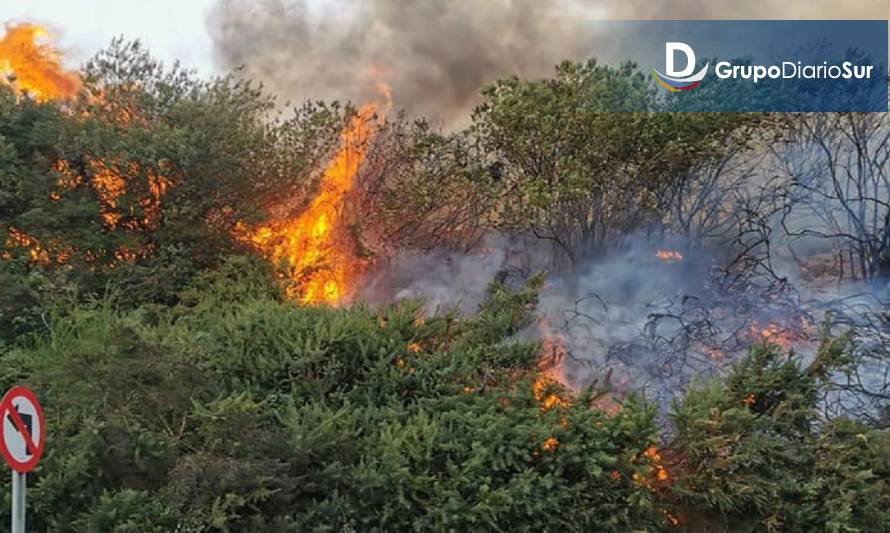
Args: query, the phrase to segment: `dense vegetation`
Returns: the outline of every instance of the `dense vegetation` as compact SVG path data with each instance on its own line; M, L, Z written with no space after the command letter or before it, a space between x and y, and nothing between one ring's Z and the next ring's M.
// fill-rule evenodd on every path
M22 383L36 389L48 418L47 453L29 480L29 522L34 531L136 532L167 531L652 531L878 531L890 529L890 432L875 425L821 415L818 406L828 376L852 363L845 338L827 339L815 361L808 365L773 346L758 346L722 380L696 383L662 421L646 398L630 398L615 410L600 409L601 390L573 395L540 377L537 344L517 335L530 324L543 278L531 275L522 286L494 282L474 316L423 315L417 302L335 309L299 306L285 297L273 266L250 252L237 233L285 194L302 207L352 108L312 103L282 117L259 89L234 77L201 82L180 71L164 71L136 46L117 43L84 70L86 92L77 103L37 103L0 86L0 230L7 236L0 265L0 388ZM699 207L713 173L750 141L763 116L605 113L603 98L655 99L645 80L630 64L616 69L591 64L562 64L551 81L502 80L487 89L470 131L444 134L397 116L382 127L356 206L356 240L390 247L440 244L467 245L487 231L503 231L553 242L553 260L570 264L581 254L594 253L627 230L676 231L696 240L726 228L734 214ZM2 512L9 512L9 490L4 479Z

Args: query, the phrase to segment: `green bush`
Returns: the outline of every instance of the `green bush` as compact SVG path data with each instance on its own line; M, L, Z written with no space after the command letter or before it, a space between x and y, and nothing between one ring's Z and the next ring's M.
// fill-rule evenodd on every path
M828 343L811 367L801 368L798 358L780 353L775 346L760 346L738 365L725 380L700 384L688 392L682 402L675 406L672 416L675 432L671 451L683 460L670 491L685 511L690 528L729 531L886 531L890 520L890 431L870 428L846 419L822 420L817 416L818 393L825 366L839 362L838 345Z
M213 274L201 275L173 307L148 305L135 309L117 309L110 299L62 312L50 321L50 334L6 354L6 363L24 368L19 378L39 391L48 419L47 455L30 479L30 521L36 531L160 531L174 522L184 531L293 531L496 530L504 528L623 531L656 527L662 519L650 489L633 479L649 475L649 465L639 457L656 438L653 407L632 401L613 416L589 407L584 397L566 407L544 410L532 391L538 346L510 340L530 319L540 281L515 292L496 285L475 317L459 318L448 314L420 318L418 305L409 302L378 309L357 306L350 309L304 308L281 300L267 273L242 259L232 259Z

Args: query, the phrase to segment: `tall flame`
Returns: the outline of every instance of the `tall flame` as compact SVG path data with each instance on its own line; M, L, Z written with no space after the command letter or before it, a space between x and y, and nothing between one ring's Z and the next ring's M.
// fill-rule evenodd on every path
M80 87L80 80L77 74L66 71L61 65L59 52L52 45L39 43L38 40L48 36L47 30L39 25L25 23L16 25L7 25L5 35L0 41L0 71L2 82L11 85L20 92L26 94L39 101L66 99L74 97Z
M373 120L377 111L377 105L365 104L351 121L346 130L341 133L339 149L323 173L319 192L304 212L294 219L262 226L250 236L250 240L264 251L275 262L286 262L297 284L289 291L303 303L335 305L348 296L362 265L353 247L344 238L340 212L346 195L352 190L356 175L366 156L367 143L374 131Z

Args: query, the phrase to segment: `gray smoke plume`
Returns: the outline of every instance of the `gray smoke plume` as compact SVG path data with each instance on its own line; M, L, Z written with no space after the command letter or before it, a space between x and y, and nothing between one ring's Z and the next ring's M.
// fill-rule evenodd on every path
M507 252L505 247L487 247L475 253L462 253L442 249L429 252L402 251L390 259L385 267L376 269L362 281L358 299L374 303L383 303L395 300L419 300L423 302L425 314L436 314L453 310L466 315L473 314L485 298L487 289L505 263Z
M722 269L734 255L726 245L693 249L682 237L657 241L643 235L627 235L621 244L600 257L583 261L571 272L550 274L536 310L538 321L517 336L520 340L541 340L544 335L560 348L556 374L563 383L578 391L594 383L618 396L633 390L666 410L694 378L724 375L753 344L766 341L778 344L783 349L794 349L807 365L815 355L821 330L831 314L838 334L855 325L864 351L890 337L884 326L868 322L883 304L862 282L832 288L817 286L799 276L799 267L780 257L773 263L783 281L776 284L752 276L739 284ZM452 310L471 315L485 298L487 286L495 279L514 286L522 283L525 274L545 268L542 257L530 257L521 240L490 236L478 250L466 254L442 249L427 253L404 251L367 274L357 299L376 305L403 299L420 299L430 315ZM882 350L879 356L865 356L854 387L840 388L830 409L874 413L878 408L859 389L879 391L872 396L879 399L888 385L882 378L890 368ZM850 378L838 375L841 382Z
M613 56L612 43L599 41L587 20L703 18L890 18L890 3L885 0L861 0L841 2L830 0L764 0L750 3L725 0L601 0L597 1L569 0L457 0L439 1L385 0L338 0L330 3L307 0L218 0L207 20L217 63L225 70L243 66L248 77L261 81L277 96L297 102L314 99L362 102L379 98L380 82L391 85L396 106L455 126L466 121L483 85L502 77L514 75L526 78L547 76L561 60L583 60L593 56L609 61L625 59Z
M298 101L310 99L365 101L379 98L378 82L390 84L397 107L452 123L455 118L466 117L483 85L502 76L539 77L550 73L559 60L584 56L584 13L574 1L544 2L537 0L462 0L434 1L384 0L344 1L323 6L304 0L220 0L209 15L208 24L217 62L226 69L244 66L247 76L262 81L276 95Z

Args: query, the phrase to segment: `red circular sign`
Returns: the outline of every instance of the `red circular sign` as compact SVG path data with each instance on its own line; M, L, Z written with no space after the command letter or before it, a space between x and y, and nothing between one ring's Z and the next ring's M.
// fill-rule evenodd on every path
M18 472L23 473L33 470L43 453L45 441L45 421L41 407L35 395L30 389L20 386L13 386L0 401L0 449L0 453L12 469Z

